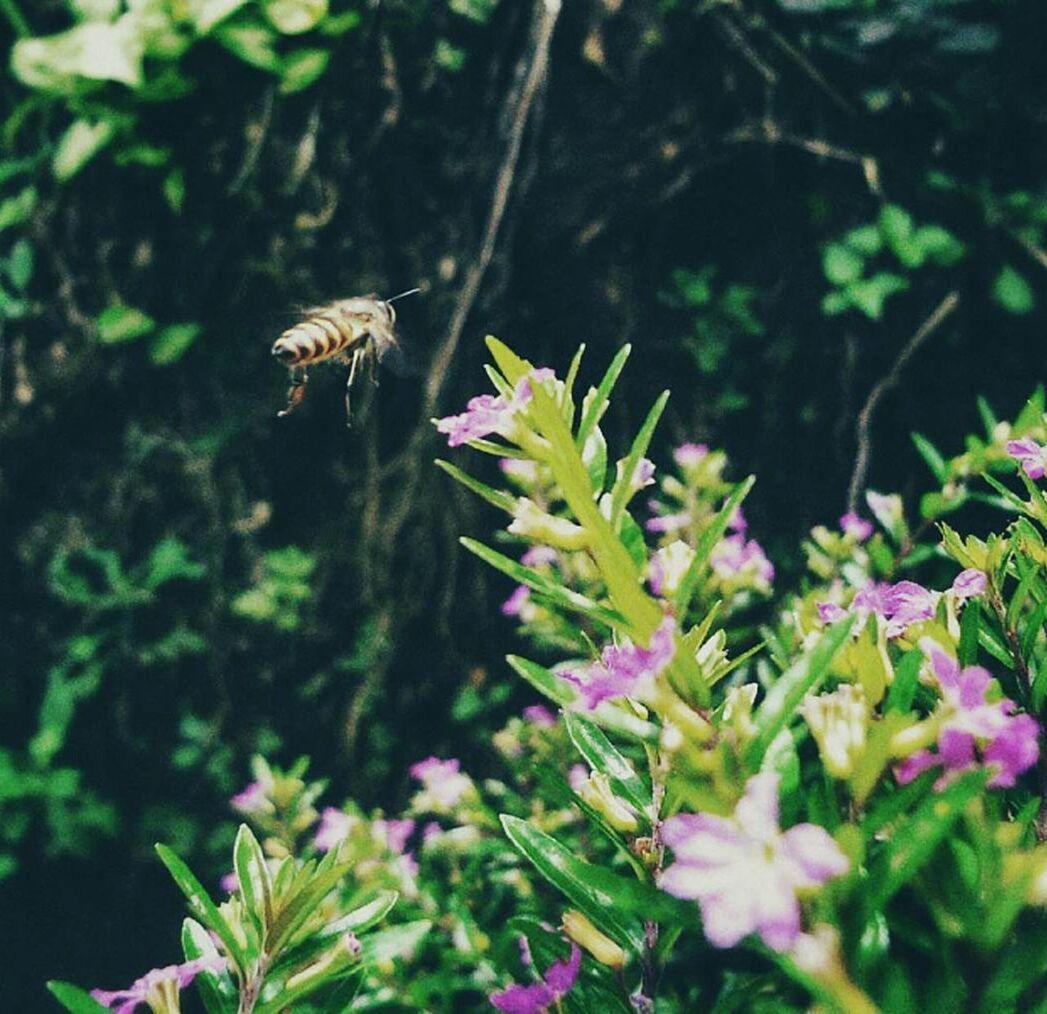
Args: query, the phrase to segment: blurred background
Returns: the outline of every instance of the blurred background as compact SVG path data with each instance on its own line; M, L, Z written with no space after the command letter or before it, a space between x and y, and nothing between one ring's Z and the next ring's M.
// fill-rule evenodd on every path
M861 411L879 381L892 378L871 413L868 485L916 499L931 481L909 438L914 429L956 454L982 394L1002 413L1015 413L1043 372L1047 243L1047 8L1035 0L573 0L561 9L543 0L0 0L10 59L0 92L0 834L0 1008L45 1010L44 978L111 985L174 958L181 901L151 850L163 839L215 884L234 829L227 798L247 781L253 752L285 764L307 752L331 796L394 808L407 794L407 765L432 752L460 756L482 776L490 732L528 699L500 660L514 645L498 606L512 586L457 547L459 534L487 535L493 517L430 463L445 451L429 423L485 389L483 334L495 333L522 355L563 372L579 341L589 346L581 378L592 383L623 342L635 348L605 428L612 446L635 429L659 389L674 392L655 447L699 439L727 449L734 477L759 476L746 510L785 587L800 580L798 539L846 509ZM357 294L391 295L415 285L423 291L397 305L417 370L358 385L353 428L344 427L342 368L316 368L301 411L278 421L288 379L268 349L304 306Z

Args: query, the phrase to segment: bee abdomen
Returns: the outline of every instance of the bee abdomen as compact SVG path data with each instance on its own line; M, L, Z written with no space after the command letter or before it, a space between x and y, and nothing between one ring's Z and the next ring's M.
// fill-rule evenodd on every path
M317 316L304 321L285 331L273 345L272 354L289 366L304 365L330 358L343 352L352 341L352 334L342 329L335 320L325 316Z

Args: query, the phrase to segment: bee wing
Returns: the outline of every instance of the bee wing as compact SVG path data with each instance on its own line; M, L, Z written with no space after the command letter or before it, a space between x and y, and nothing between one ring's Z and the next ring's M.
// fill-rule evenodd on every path
M406 378L417 377L422 373L422 368L416 347L409 338L405 339L402 329L397 327L396 332L376 344L376 356L379 363L383 368L387 368L395 375Z

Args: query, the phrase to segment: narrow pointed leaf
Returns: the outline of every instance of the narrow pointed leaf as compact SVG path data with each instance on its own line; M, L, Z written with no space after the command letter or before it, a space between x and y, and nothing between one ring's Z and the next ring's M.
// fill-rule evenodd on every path
M622 466L621 474L617 476L612 490L611 519L612 526L617 527L618 520L630 497L630 485L634 472L647 451L655 429L659 421L669 397L669 391L663 391L655 401L638 433Z
M249 917L258 929L260 938L264 938L265 930L272 922L272 885L262 849L247 824L241 824L234 845L234 867L240 890L241 900Z
M471 476L447 461L438 458L434 463L449 475L468 489L496 507L513 516L516 502L513 497L501 491L496 490Z
M651 791L636 771L631 761L620 753L601 730L597 726L576 714L566 713L565 722L568 733L575 746L592 769L605 775L616 793L628 802L642 814L650 815Z
M939 451L928 439L918 432L912 432L910 436L915 447L939 483L945 483L948 478L948 465Z
M219 973L206 968L197 973L194 982L208 1014L235 1014L239 1005L239 990L228 972ZM189 961L218 953L214 943L202 924L188 917L183 920L181 939L184 956Z
M109 1008L104 1006L92 998L88 992L79 987L67 982L53 980L46 983L47 988L64 1007L73 1014L109 1014Z
M575 702L577 696L574 690L569 684L554 673L538 664L518 656L510 655L506 660L511 667L540 693L562 707L566 707Z
M631 345L625 344L613 359L584 412L575 440L577 448L583 447L587 438L602 416L616 382L631 352Z

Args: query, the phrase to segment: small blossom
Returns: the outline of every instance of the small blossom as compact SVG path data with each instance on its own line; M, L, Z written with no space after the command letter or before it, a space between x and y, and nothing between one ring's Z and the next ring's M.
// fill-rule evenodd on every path
M539 1014L548 1010L570 991L576 980L581 966L581 951L572 941L570 954L567 959L554 963L540 982L530 985L513 985L503 991L493 994L490 999L493 1006L506 1014Z
M257 780L248 784L245 788L230 799L230 804L233 808L246 815L256 815L272 811L273 807L267 796L265 787Z
M625 954L622 948L598 929L584 914L574 909L570 909L563 915L562 928L564 933L600 963L614 969L621 969L625 963Z
M520 561L522 565L534 568L557 563L559 558L557 551L551 547L540 545L531 545L523 554Z
M415 820L409 819L378 819L372 822L371 827L372 836L378 843L382 844L392 852L398 854L403 854L407 840L413 832L415 827Z
M855 594L849 607L845 608L836 603L828 602L817 603L819 618L824 623L833 623L849 614L854 614L859 618L852 631L856 636L865 625L870 615L876 615L886 623L886 637L892 639L902 636L912 624L933 618L941 594L909 581L902 581L892 585L885 583L871 581Z
M132 1014L141 1004L147 1004L155 1010L178 1010L178 992L190 984L199 973L205 971L220 972L226 969L226 960L218 955L203 957L177 965L168 966L152 970L137 980L127 990L109 991L94 989L90 994L94 1000L119 1014Z
M980 596L985 593L987 585L987 578L984 572L975 568L968 568L961 572L954 580L950 590L957 601L964 601L970 598Z
M230 871L222 876L220 880L220 888L225 892L231 894L235 892L239 889L239 883L235 871Z
M645 523L645 528L648 532L663 534L670 534L685 528L691 524L692 519L690 514L685 511L664 515L657 515L648 519ZM662 506L656 501L650 501L649 506L654 511Z
M580 763L576 763L569 769L567 777L568 783L571 788L574 792L579 793L582 785L586 784L590 772L586 766Z
M499 608L504 616L519 616L523 622L527 622L533 617L534 607L530 601L531 595L531 589L524 585L518 585L510 596ZM525 615L530 612L531 616Z
M460 771L460 762L456 759L441 760L435 757L431 757L416 763L409 769L411 776L423 783L422 801L438 812L454 809L474 786L471 779Z
M498 460L500 469L507 477L525 486L533 484L538 479L538 462L528 459L503 458Z
M554 516L544 511L528 498L522 497L517 500L513 520L507 528L510 533L560 548L573 550L585 548L588 543L588 534L584 528L566 518Z
M727 525L728 529L738 534L744 534L748 528L748 523L741 507L736 507Z
M1043 477L1047 468L1047 446L1042 446L1028 436L1017 440L1008 441L1006 445L1007 455L1020 462L1022 468L1031 479L1038 479Z
M843 534L853 537L859 543L866 541L873 534L873 524L853 511L848 511L838 521Z
M740 533L725 537L715 546L710 555L710 564L714 573L722 579L745 578L752 581L753 586L766 593L770 592L775 572L773 566L756 540L748 540Z
M318 851L325 852L335 848L345 840L356 826L360 823L360 818L346 813L336 807L326 807L322 812L320 821L314 839L314 846Z
M648 581L652 591L658 597L670 598L675 594L695 555L693 548L681 540L677 540L656 551L652 556L648 565Z
M682 469L686 470L696 468L710 452L707 444L686 443L676 448L673 452L674 461Z
M443 831L438 822L434 821L429 821L424 826L422 832L422 838L423 848L428 846L442 835Z
M628 834L635 833L639 826L635 809L614 794L607 776L600 772L592 771L586 780L575 789L577 795L595 811L600 814L611 827Z
M628 495L632 496L640 490L654 483L655 467L652 461L646 458L640 458L635 467L628 483ZM621 460L617 464L617 479L620 483L625 461Z
M534 725L540 727L552 727L556 725L556 718L549 709L542 705L532 705L525 708L522 713L524 719Z
M881 494L872 490L866 492L866 501L875 518L889 532L893 534L897 532L904 523L904 509L901 497L897 494Z
M706 813L677 815L663 824L663 841L673 849L676 860L658 878L662 889L677 897L699 901L705 937L716 947L732 947L751 933L757 933L767 946L782 953L795 943L801 933L801 912L796 890L815 888L848 871L849 862L825 828L812 824L799 824L782 833L778 823L778 774L767 772L751 777L732 817L722 817Z
M592 711L604 700L621 696L644 697L652 693L654 681L672 661L675 649L675 619L667 615L654 633L647 648L631 645L604 647L599 663L594 663L579 671L563 673L562 677L579 691L583 709Z
M1030 715L1014 714L1015 703L1006 697L989 703L987 696L992 680L991 674L980 666L970 666L963 668L931 638L923 638L919 645L929 659L942 696L938 714L937 753L926 749L915 752L894 770L899 783L906 784L928 769L941 766L944 774L935 785L939 789L959 773L982 766L992 766L996 771L987 784L991 788L1013 786L1018 776L1034 764L1039 757L1038 724Z
M511 397L488 395L480 395L469 400L465 412L437 420L436 427L439 432L447 435L449 446L454 447L494 434L513 439L519 432L518 416L532 397L531 380L537 380L541 382L553 378L552 370L540 369L525 376L518 382Z

